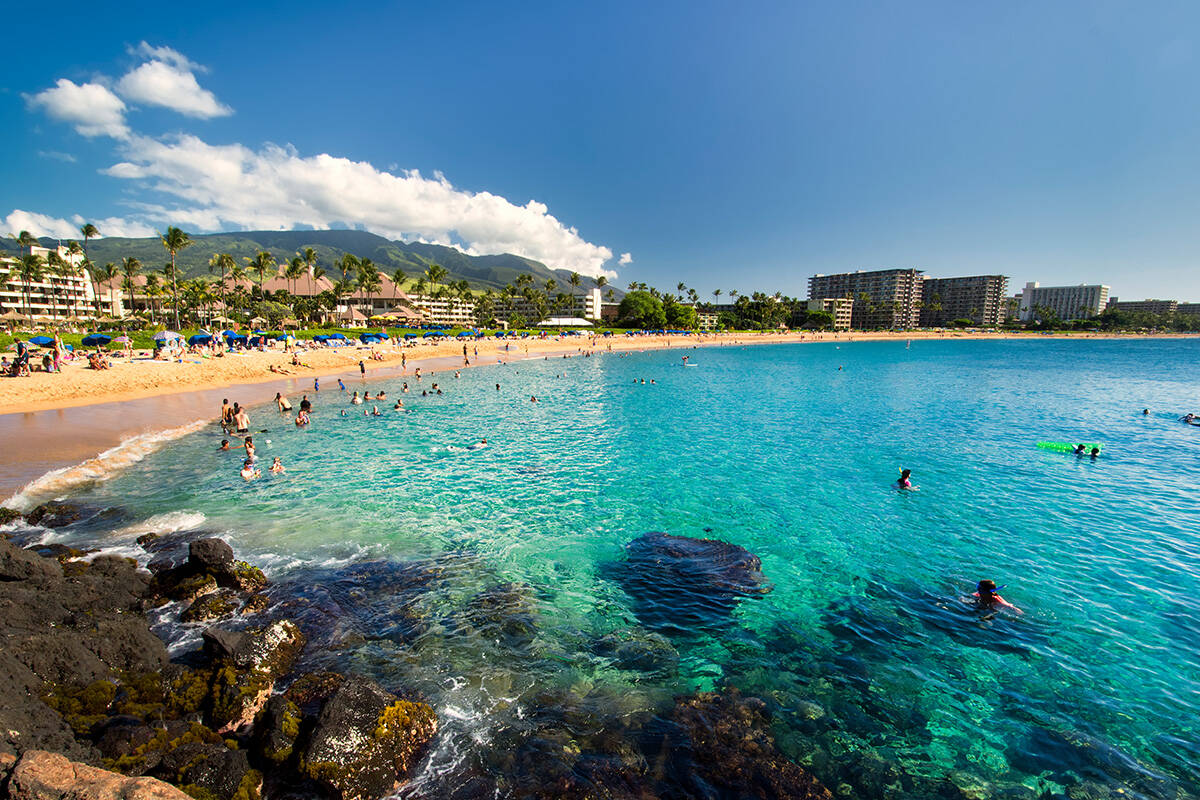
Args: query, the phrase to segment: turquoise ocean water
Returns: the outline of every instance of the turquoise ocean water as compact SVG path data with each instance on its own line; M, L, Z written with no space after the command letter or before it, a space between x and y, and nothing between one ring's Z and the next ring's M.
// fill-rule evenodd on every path
M247 396L264 466L280 455L289 472L247 484L238 477L235 454L215 452L218 427L180 438L109 480L79 489L82 502L122 508L122 521L65 535L118 548L150 528L198 528L219 533L273 578L279 611L318 615L335 648L311 648L308 665L355 669L430 698L443 722L437 745L408 791L415 796L466 775L515 769L503 755L538 730L537 709L551 703L589 711L591 720L658 713L679 693L732 686L768 700L781 748L833 787L844 783L858 796L926 796L943 779L995 797L1122 789L1147 797L1186 797L1200 790L1200 430L1175 421L1186 410L1200 411L1200 341L1039 341L834 343L688 350L696 368L681 368L681 350L537 361L365 383L390 393L381 417L366 417L329 386L315 396L314 423L302 431ZM771 592L742 600L726 626L666 635L674 655L650 669L624 669L596 645L607 633L635 639L647 633L631 599L610 571L630 541L649 531L728 540L759 555ZM980 620L959 600L988 576L1026 613L1019 619ZM518 631L480 619L479 594L500 591L521 623ZM1098 461L1034 448L1041 439L1105 443ZM911 468L918 492L899 492L892 486L900 466ZM862 754L888 766L884 777L863 777ZM184 649L197 632L166 625ZM402 572L380 579L380 559ZM445 395L420 397L436 380ZM485 436L487 449L464 449Z

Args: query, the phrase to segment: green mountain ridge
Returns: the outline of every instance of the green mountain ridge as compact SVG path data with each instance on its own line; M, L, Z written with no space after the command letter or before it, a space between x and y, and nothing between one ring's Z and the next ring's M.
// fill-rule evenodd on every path
M310 231L250 231L191 235L193 244L175 255L182 277L209 277L208 261L214 253L231 253L236 259L251 258L261 251L269 251L281 263L289 260L305 247L312 247L317 253L318 263L332 279L339 275L333 264L347 252L361 258L370 258L379 270L390 276L399 268L409 277L408 287L434 262L448 270L448 281L466 280L473 288L498 290L521 275L530 274L539 286L551 278L558 283L561 291L567 290L570 271L550 268L540 262L513 254L471 256L455 248L442 245L396 241L369 232L356 230L314 230ZM87 245L88 256L95 264L116 263L129 256L137 258L143 265L143 272L160 268L170 261L158 237L139 238L105 237L91 240ZM16 242L5 238L0 246L9 256L18 253ZM583 276L582 288L594 287L594 279ZM44 236L40 241L45 246L54 246L58 241ZM614 287L605 287L613 289L615 298L620 299L624 293Z

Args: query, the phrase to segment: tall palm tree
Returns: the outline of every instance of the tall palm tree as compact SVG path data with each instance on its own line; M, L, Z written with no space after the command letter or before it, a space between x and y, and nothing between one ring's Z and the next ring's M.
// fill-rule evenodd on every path
M45 262L41 256L30 253L22 255L17 265L17 273L22 282L23 293L25 297L26 313L30 320L32 320L32 314L30 296L30 284L42 278Z
M577 291L582 282L581 276L576 272L572 272L568 278L568 282L571 287L573 292Z
M687 290L687 286L684 282L680 281L677 285L677 290L679 293L678 297L680 301L682 301L684 294Z
M426 276L431 289L431 293L436 292L436 288L441 281L447 277L448 271L443 267L437 263L433 263L426 269Z
M714 297L714 306L719 304L719 300L721 293L722 295L722 290L718 289L714 289L712 293Z
M382 284L379 271L370 259L364 259L360 262L357 280L357 288L365 295L368 302L368 311L363 313L369 318L373 307L372 296L382 288Z
M394 302L398 300L398 294L402 287L407 282L408 277L402 269L397 269L391 277L392 279L394 289L393 298Z
M274 256L270 253L266 251L260 251L253 259L245 258L248 268L258 274L259 282L260 298L265 299L263 292L264 277L266 272L276 266L276 262Z
M132 316L134 309L134 278L140 273L141 265L140 261L134 257L126 257L123 261L121 267L121 271L124 277L123 284L129 294L129 312Z
M602 275L595 278L595 284L596 288L602 288L608 284L608 280L606 276Z
M56 279L65 282L70 273L69 263L54 249L46 255L46 266L45 273L48 277L51 289L51 306L52 318L57 322L57 312L59 288L55 283Z
M297 256L291 259L284 271L284 276L285 280L289 281L289 291L295 297L297 283L300 278L307 273L306 263L301 256Z
M155 315L157 300L162 294L162 288L159 282L159 277L157 273L149 272L146 277L145 291L147 296L149 309L152 323L155 319Z
M305 247L298 255L301 257L308 272L311 274L314 270L317 264L318 260L317 254L314 248L310 247Z
M86 248L89 240L98 236L100 236L100 232L94 224L90 223L85 223L80 228L80 232L84 240L84 253L86 257Z
M67 253L69 257L64 263L64 273L66 278L75 278L81 276L81 259L84 255L84 251L78 242L70 239L67 246ZM70 291L68 295L72 317L76 317L78 296L75 291Z
M116 317L115 300L112 283L119 273L118 267L113 262L108 262L96 271L97 280L105 282L110 292L110 312L111 316Z
M210 258L209 265L209 272L219 271L221 276L220 281L221 290L222 310L223 314L227 313L226 273L231 271L237 267L237 263L233 255L228 253L219 253L214 255Z
M176 273L176 254L193 243L188 234L176 227L168 227L166 233L161 236L161 240L164 247L169 253L171 258L171 268L170 272L172 284L172 291L174 311L174 320L175 328L179 329L178 291Z
M16 234L10 234L10 238L14 239L20 248L28 248L30 256L32 253L32 248L38 244L38 240L28 230L23 230Z

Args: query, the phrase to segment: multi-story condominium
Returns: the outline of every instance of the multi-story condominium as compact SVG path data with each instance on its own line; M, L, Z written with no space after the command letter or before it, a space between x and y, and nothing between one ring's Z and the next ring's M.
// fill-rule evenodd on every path
M98 295L90 277L83 267L83 255L69 253L66 247L60 246L55 249L33 246L31 254L42 257L42 274L40 278L27 282L22 279L19 269L20 259L0 256L0 304L4 309L43 320L71 318L90 318L96 316L98 298L100 315L122 316L124 312L118 291L102 287ZM52 252L66 265L57 269L47 264Z
M455 297L448 297L438 298L423 294L408 296L412 306L423 315L430 323L470 327L476 324L475 303Z
M1002 275L981 275L977 276L942 278L925 278L923 282L920 316L920 324L924 327L939 327L957 319L971 319L975 325L990 327L1003 324L1006 314L1005 294L1008 278Z
M833 317L833 327L834 331L847 330L851 327L853 312L854 300L850 298L820 298L806 301L808 311L820 310L829 312Z
M858 328L881 328L904 329L915 327L919 321L923 269L887 269L827 275L819 274L809 278L809 300L822 300L828 298L849 298L855 300L851 310L852 326Z
M1200 303L1182 303L1182 302L1177 305L1176 313L1195 316L1200 316Z
M1035 317L1038 309L1050 309L1060 320L1086 319L1097 315L1106 308L1108 301L1109 287L1105 285L1089 285L1042 287L1036 282L1028 282L1020 295L1019 317L1023 321L1029 321Z
M566 306L555 306L552 301L546 311L555 316L575 316L595 321L602 319L602 304L601 289L593 288L571 296L571 304ZM494 314L497 319L507 321L515 314L519 314L528 321L535 321L539 314L537 306L522 296L516 295L508 303L498 298L494 303L495 310Z
M1139 301L1121 301L1114 296L1108 300L1107 308L1125 312L1146 313L1159 315L1176 313L1180 304L1179 301L1150 299Z

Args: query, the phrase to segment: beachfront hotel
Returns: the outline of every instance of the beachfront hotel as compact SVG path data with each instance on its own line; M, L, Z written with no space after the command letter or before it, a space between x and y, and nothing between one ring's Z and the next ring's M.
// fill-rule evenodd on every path
M970 319L973 324L982 327L997 327L1005 321L1006 315L1005 293L1009 277L1001 275L980 275L976 276L941 278L923 278L920 307L920 323L922 327L942 327L955 320Z
M1115 297L1111 297L1108 302L1106 309L1113 309L1117 311L1137 313L1147 313L1159 315L1176 313L1179 309L1180 303L1174 300L1167 300L1149 299L1138 301L1121 301Z
M1106 285L1095 285L1059 286L1041 287L1038 282L1028 282L1019 296L1020 300L1018 314L1021 321L1031 321L1036 315L1038 309L1048 309L1060 319L1065 321L1095 317L1107 307L1110 287Z
M851 272L827 275L817 273L808 280L808 300L823 300L833 298L849 298L855 301L851 310L851 325L856 328L906 329L916 327L919 323L923 270L909 268Z
M41 278L25 282L20 275L20 259L0 256L0 304L4 313L14 319L18 316L38 321L50 321L56 319L87 319L105 315L120 316L124 313L119 290L113 287L96 287L83 265L83 255L70 253L66 247L49 248L35 245L31 249L31 254L42 257L43 265ZM57 269L46 265L54 253L64 266Z
M820 299L811 299L807 301L807 311L825 311L831 314L833 318L833 331L849 330L852 322L854 300L850 298L824 298Z

